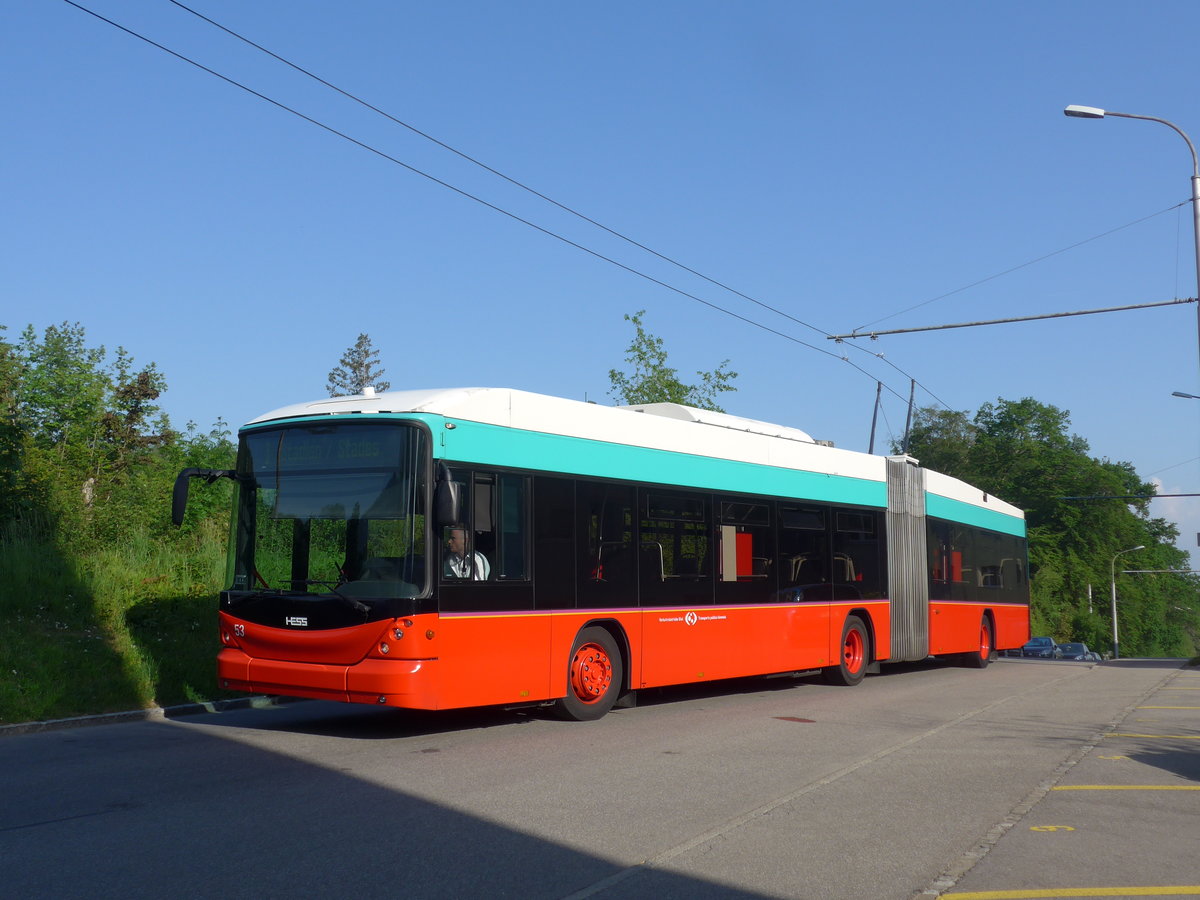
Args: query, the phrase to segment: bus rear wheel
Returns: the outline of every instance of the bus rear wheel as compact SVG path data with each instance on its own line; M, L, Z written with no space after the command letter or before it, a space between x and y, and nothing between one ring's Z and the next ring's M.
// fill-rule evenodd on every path
M859 684L864 678L870 657L870 640L865 626L861 619L856 616L848 616L844 624L839 650L838 664L822 669L822 676L826 683L844 686L853 686Z
M618 697L623 681L623 664L616 642L606 629L593 626L582 629L576 637L568 661L568 683L566 696L555 702L554 712L562 718L579 721L588 721L601 718L611 709Z
M962 658L964 665L970 668L982 669L987 667L990 661L994 643L991 621L988 615L983 615L981 623L979 637L979 650L964 654Z

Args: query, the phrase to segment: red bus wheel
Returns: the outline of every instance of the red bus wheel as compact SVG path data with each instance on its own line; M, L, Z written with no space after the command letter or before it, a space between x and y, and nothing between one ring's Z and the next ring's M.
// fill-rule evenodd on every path
M844 623L841 641L839 645L839 658L837 664L823 669L822 674L825 681L830 684L846 686L854 686L861 682L865 675L870 658L870 640L866 628L861 619L856 616L848 616Z
M581 630L577 636L569 656L567 695L555 702L555 712L563 718L582 721L599 719L611 709L619 694L623 681L623 664L616 642L606 629L593 626Z
M979 635L979 649L968 653L963 656L963 662L967 667L981 669L986 668L990 661L994 646L991 619L985 614L982 618Z

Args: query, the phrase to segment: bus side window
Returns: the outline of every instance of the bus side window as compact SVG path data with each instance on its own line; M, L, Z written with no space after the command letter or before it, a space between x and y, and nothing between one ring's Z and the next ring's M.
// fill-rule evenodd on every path
M528 499L528 477L511 474L499 474L497 478L496 514L494 518L495 554L493 570L499 580L529 580Z
M720 506L719 538L720 542L719 563L719 579L723 582L767 581L769 577L773 553L768 505L743 501L721 501Z
M474 540L474 550L485 557L489 565L488 581L523 581L529 579L528 477L514 474L476 472L473 477L470 507L474 513L470 527Z
M457 581L528 581L530 576L528 506L528 477L514 474L478 472L454 472L453 477L462 487L467 520L445 529L442 537L443 579Z
M608 608L629 606L636 596L637 552L634 547L633 508L634 490L626 485L581 480L577 482L576 502L575 506L577 546L576 577L578 603L580 607Z
M829 542L827 528L827 510L823 507L782 505L778 507L779 521L778 555L781 586L823 584L830 582L829 561Z
M576 606L576 551L575 484L573 479L538 474L533 481L534 528L533 541L533 574L536 585L535 601L537 609L572 608Z
M847 586L839 593L845 597L875 598L883 596L886 581L882 559L883 555L880 537L880 513L873 510L851 509L836 509L833 554L834 582Z
M714 544L711 526L711 498L699 493L644 488L639 491L639 601L642 606L687 605L710 604L714 602Z

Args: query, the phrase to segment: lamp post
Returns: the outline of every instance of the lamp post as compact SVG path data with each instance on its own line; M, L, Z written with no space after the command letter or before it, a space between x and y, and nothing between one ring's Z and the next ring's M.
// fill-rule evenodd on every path
M1117 598L1115 578L1115 561L1121 555L1139 550L1145 549L1144 545L1139 545L1132 548L1120 551L1113 556L1110 567L1111 605L1113 640L1113 659L1119 659L1119 645L1117 611Z
M1171 128L1185 140L1191 153L1193 164L1193 174L1191 178L1197 285L1197 328L1198 348L1200 348L1200 164L1195 147L1186 133L1172 122L1161 118L1117 112L1087 106L1069 105L1064 110L1064 114L1070 117L1091 118L1120 117L1158 122Z

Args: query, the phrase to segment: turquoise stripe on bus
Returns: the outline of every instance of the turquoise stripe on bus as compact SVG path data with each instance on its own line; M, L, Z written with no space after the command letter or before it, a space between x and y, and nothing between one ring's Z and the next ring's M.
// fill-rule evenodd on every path
M675 485L704 489L792 497L884 508L887 500L886 483L862 479L765 466L742 462L460 421L455 421L453 430L441 426L443 455L450 460L561 473Z
M1024 538L1026 533L1024 520L995 510L980 507L957 500L927 493L926 498L926 512L928 516L975 526L989 530Z

